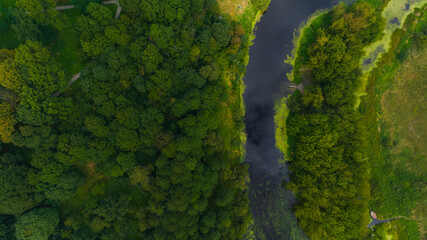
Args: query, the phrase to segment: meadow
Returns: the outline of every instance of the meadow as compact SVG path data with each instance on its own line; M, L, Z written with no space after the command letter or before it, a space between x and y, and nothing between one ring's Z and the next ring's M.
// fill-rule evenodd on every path
M375 210L380 219L401 216L405 217L390 223L376 226L374 232L369 232L380 239L426 239L425 231L427 211L426 179L426 154L425 145L427 141L426 134L426 108L425 103L426 81L425 41L420 40L417 36L422 35L426 30L425 6L421 9L415 10L415 14L410 14L401 29L397 30L391 35L390 50L379 58L377 67L372 70L368 78L367 96L362 98L360 109L364 116L368 129L368 139L371 147L367 150L371 165L371 173L372 199L370 203L371 209Z

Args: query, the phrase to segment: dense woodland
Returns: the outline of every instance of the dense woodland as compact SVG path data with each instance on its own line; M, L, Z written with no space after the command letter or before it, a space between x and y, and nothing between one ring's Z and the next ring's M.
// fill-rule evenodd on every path
M360 239L364 237L369 220L368 213L368 202L370 197L369 164L366 154L367 149L366 130L360 114L355 108L357 97L355 93L362 83L360 63L364 48L381 37L385 22L377 8L365 1L360 1L350 6L340 4L318 18L303 32L303 38L297 52L295 63L294 79L305 84L303 93L297 90L288 98L289 115L286 124L289 145L288 152L291 174L287 187L296 193L298 203L295 208L295 213L301 226L310 239Z
M16 7L6 8L9 20L21 44L15 49L0 49L0 135L1 139L0 172L0 238L11 239L219 239L241 239L251 218L247 193L247 165L242 163L241 148L241 134L243 127L241 101L241 78L245 70L251 30L221 13L214 0L124 0L119 2L123 10L119 20L115 21L110 10L96 1L74 1L82 9L75 28L81 47L81 58L86 64L78 80L70 86L61 64L57 63L50 48L52 41L51 36L63 29L67 21L63 14L55 10L53 0L17 0ZM266 4L259 2L260 9Z

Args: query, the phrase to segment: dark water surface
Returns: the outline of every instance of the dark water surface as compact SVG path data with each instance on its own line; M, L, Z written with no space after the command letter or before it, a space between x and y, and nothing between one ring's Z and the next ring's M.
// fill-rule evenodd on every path
M246 85L246 89L243 96L246 109L246 115L245 120L248 137L246 149L247 153L246 160L251 164L251 168L257 172L266 172L272 175L278 174L280 169L278 161L280 156L279 151L275 148L274 129L274 100L291 92L288 86L289 83L286 78L286 73L291 72L291 66L284 62L286 55L291 53L293 46L292 42L294 30L313 13L317 10L330 7L330 0L272 0L270 5L261 20L256 26L254 43L250 49L250 59L244 81Z
M244 79L246 89L243 96L246 109L245 123L248 136L246 147L246 160L250 165L250 173L251 181L250 188L251 208L255 221L262 226L266 239L271 240L291 239L289 234L278 234L277 227L274 227L274 219L269 219L273 214L266 209L280 205L288 205L286 214L290 214L290 207L294 201L291 193L286 193L287 203L279 203L276 197L279 187L281 180L288 178L285 166L281 166L278 161L281 156L275 146L274 125L274 100L292 93L288 87L289 83L286 78L286 73L291 72L291 66L283 62L287 54L291 53L293 46L292 42L294 30L313 13L319 9L329 8L332 0L272 0L269 8L256 26L254 43L250 50L250 59ZM285 232L290 233L293 224L281 221L280 224L288 224L289 228Z

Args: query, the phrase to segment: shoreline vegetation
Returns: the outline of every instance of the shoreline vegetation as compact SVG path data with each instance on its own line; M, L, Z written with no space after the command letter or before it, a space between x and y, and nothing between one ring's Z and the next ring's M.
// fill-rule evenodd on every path
M300 84L303 80L311 85L304 84L304 93L297 89L281 101L282 109L276 109L276 140L278 147L288 160L289 168L292 171L290 181L284 185L296 194L297 202L294 210L300 225L310 239L370 239L374 236L378 239L419 239L421 230L421 238L425 238L426 206L421 200L427 196L425 186L427 181L425 172L414 173L406 169L405 162L417 166L417 162L399 159L390 154L390 146L384 146L384 139L390 139L381 116L380 101L382 95L392 84L395 73L404 60L410 55L411 44L425 47L426 22L425 18L426 4L420 9L411 7L416 12L407 14L403 27L393 31L388 52L379 55L376 67L365 73L362 68L362 61L367 47L376 46L389 19L384 19L382 11L387 8L389 1L373 0L361 0L348 7L341 5L335 6L330 12L319 12L309 19L308 23L297 30L293 54L284 61L294 66L292 72L287 75L288 79L296 84ZM401 215L413 215L412 220L401 219L374 227L374 231L366 229L371 207L380 210L381 217L393 217ZM336 30L344 25L353 30L350 34L346 29ZM284 111L289 111L288 117L281 117ZM412 160L416 154L403 156ZM418 168L421 164L424 158L418 160ZM393 189L400 189L394 194Z
M301 22L297 29L294 31L292 43L294 47L291 51L291 54L286 56L284 62L292 66L295 66L293 70L285 75L290 82L292 82L296 84L300 84L302 80L294 78L296 74L295 72L300 70L295 62L298 56L297 51L301 49L301 45L310 45L306 42L307 40L308 30L311 26L313 21L320 17L322 15L331 10L329 9L319 9L309 16L306 21Z
M249 58L249 47L254 37L253 28L270 2L265 0L233 1L193 0L171 1L146 0L142 1L124 0L120 2L122 10L119 20L114 21L112 11L95 0L71 0L80 7L60 13L55 10L54 0L17 0L15 8L2 8L8 17L7 21L16 35L16 48L0 49L0 125L1 129L0 182L0 236L9 239L194 239L241 239L252 219L249 209L248 188L248 165L243 162L244 126L242 118L244 111L242 96L244 85L242 81ZM51 97L56 91L65 89L69 78L79 66L83 67L80 78L57 97ZM73 55L63 49L72 45ZM71 23L64 19L69 12ZM72 66L66 64L74 61L79 63ZM15 1L0 0L1 4Z

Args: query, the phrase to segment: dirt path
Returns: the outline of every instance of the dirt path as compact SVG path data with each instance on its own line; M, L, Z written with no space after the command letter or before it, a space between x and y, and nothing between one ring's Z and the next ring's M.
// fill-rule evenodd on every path
M372 218L371 216L372 220L368 226L366 227L370 228L374 226L375 225L385 222L389 222L395 219L401 218L410 219L404 216L398 216L390 219L380 220L376 218Z
M63 6L60 6L53 8L59 11L64 10L71 9L75 7L72 5L67 5Z
M73 77L69 82L68 85L69 86L78 79L80 78L80 74L81 74L80 72L75 75ZM52 95L52 97L56 97L60 95L61 93L62 92L58 91Z
M119 4L118 0L110 0L108 1L103 1L104 6L105 5L112 4L117 4L117 9L116 14L114 19L117 20L118 20L121 12L121 8Z
M288 87L292 89L293 90L297 89L301 92L305 91L304 90L304 85L302 83L298 85L296 85L292 83L288 86Z

